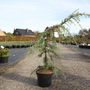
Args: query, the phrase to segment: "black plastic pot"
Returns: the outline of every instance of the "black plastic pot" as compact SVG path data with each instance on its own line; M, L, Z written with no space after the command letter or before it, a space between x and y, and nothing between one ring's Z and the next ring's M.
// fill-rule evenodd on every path
M8 63L8 58L9 56L5 57L0 57L0 63Z
M25 48L24 44L23 46L22 44L21 48Z
M8 44L6 47L5 45L5 48L9 48Z
M76 45L76 43L71 43L71 45Z
M38 81L38 85L41 87L49 87L51 84L51 80L52 82L51 78L52 80L52 74L54 73L50 74L42 74L36 73L37 75Z
M27 45L27 47L30 47L30 45Z
M16 46L14 45L12 45L12 48L16 48Z
M19 45L17 45L17 48L21 48L21 46Z

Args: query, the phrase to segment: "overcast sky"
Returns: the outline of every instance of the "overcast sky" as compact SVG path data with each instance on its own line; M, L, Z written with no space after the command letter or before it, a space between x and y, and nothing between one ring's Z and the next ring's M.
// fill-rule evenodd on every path
M89 13L90 15L90 0L0 0L0 29L3 31L9 32L13 33L15 27L16 28L26 29L27 28L32 30L33 31L37 31L37 30L41 32L43 32L47 26L52 26L56 24L58 24L65 18L69 16L67 15L69 15L76 10L79 9L79 12L84 13L82 12ZM83 28L89 29L90 27L90 18L86 18L84 17L82 18L81 19L80 24L81 24ZM71 25L70 29L71 33L78 33L81 28L77 25L76 26L72 25Z

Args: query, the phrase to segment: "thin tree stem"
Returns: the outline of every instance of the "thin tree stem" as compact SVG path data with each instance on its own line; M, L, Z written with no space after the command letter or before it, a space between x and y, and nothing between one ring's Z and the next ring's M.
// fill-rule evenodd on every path
M46 40L45 38L45 66L48 66L47 55L47 49L46 46L47 48Z

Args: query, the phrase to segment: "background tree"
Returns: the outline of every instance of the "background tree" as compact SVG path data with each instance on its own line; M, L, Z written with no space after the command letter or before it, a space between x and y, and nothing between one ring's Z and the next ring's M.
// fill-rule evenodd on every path
M83 29L79 31L79 35L82 36L88 35L89 33L90 32L86 29Z
M5 34L8 36L13 36L13 34L9 32Z
M37 31L34 31L35 35L36 35L41 32Z
M90 34L90 27L88 31Z
M6 35L7 36L12 36L14 35L10 32L7 32L3 31Z
M3 31L4 34L7 34L5 33L7 32Z

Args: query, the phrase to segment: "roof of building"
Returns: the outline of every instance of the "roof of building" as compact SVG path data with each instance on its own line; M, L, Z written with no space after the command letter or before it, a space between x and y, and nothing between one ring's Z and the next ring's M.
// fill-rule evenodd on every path
M45 31L48 29L52 28L50 27L46 27ZM55 28L54 31L54 32L58 32Z
M0 36L6 36L2 30L0 28Z
M32 35L36 36L34 32L31 31L33 30L28 30L27 32L27 29L15 29L22 35Z

